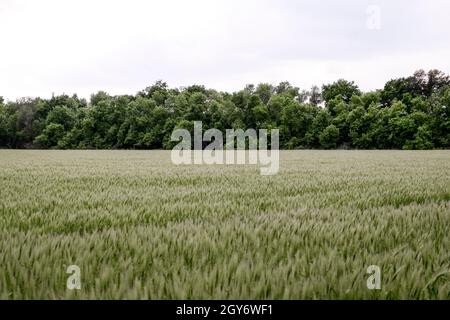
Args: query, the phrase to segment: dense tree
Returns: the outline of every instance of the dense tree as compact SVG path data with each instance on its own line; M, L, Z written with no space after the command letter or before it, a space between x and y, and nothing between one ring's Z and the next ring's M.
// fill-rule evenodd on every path
M331 126L326 127L323 132L319 135L319 140L322 148L327 149L332 149L337 147L337 145L339 138L339 129L335 126L333 125L329 125Z
M356 84L352 80L351 82L341 79L329 85L324 85L322 88L322 96L324 101L328 104L332 100L341 95L342 100L347 103L349 102L353 95L361 95L361 92Z
M258 85L255 92L259 97L264 104L267 104L269 101L274 92L275 88L271 85L266 83L263 83Z
M382 92L382 102L384 106L388 106L396 99L408 104L413 98L420 97L426 99L430 97L433 94L438 92L443 88L450 86L450 77L439 70L430 70L428 73L423 70L418 70L410 77L394 79L387 82Z
M310 89L312 90L306 94L309 98L309 103L315 106L319 105L322 101L322 94L319 88L320 87L314 86ZM301 101L299 102L303 102L305 101Z
M118 148L145 149L170 148L175 144L169 139L174 128L193 130L193 121L202 121L204 130L215 128L223 131L230 128L280 129L280 147L289 149L306 148L414 149L450 148L450 76L436 70L426 71L419 70L411 76L388 81L383 89L363 94L353 82L342 80L323 86L321 91L316 85L309 91L301 90L287 82L282 82L276 86L270 84L248 85L242 90L232 93L220 92L197 85L172 90L164 81L159 81L134 95L113 96L101 91L92 95L89 104L76 96L61 95L45 99L22 98L14 102L6 102L0 97L0 148L90 148L103 149Z
M2 98L0 95L0 146L4 146L7 145L7 139L6 120L6 115L4 109L5 109L3 96Z

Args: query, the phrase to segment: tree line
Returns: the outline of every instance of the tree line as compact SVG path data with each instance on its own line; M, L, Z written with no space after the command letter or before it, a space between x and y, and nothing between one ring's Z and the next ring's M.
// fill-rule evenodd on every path
M89 102L76 96L60 95L49 99L35 98L22 98L9 103L0 97L0 148L85 149L171 149L175 143L170 140L171 133L177 128L193 130L193 121L202 121L204 130L215 128L220 130L233 129L280 129L280 146L285 149L319 148L324 149L344 148L367 149L430 149L450 147L450 76L438 70L418 70L411 76L388 81L382 89L370 92L362 92L354 82L343 80L309 90L301 90L287 82L283 82L276 86L270 84L248 85L242 90L233 93L221 92L198 85L181 88L169 88L165 82L160 81L134 95L122 95L112 96L102 91L92 95Z

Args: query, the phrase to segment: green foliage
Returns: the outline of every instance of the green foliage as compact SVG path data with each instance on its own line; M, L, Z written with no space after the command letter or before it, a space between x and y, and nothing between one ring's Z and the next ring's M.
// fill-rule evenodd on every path
M159 81L134 95L112 96L102 91L92 94L89 104L75 96L60 95L47 99L20 99L15 102L5 102L0 98L0 147L7 148L117 149L166 149L171 147L170 136L174 128L182 122L202 121L204 129L215 128L223 131L230 128L241 129L280 128L280 148L293 149L304 148L413 149L450 148L450 78L438 70L425 71L419 70L411 77L389 80L382 90L364 93L352 82L341 79L320 89L315 86L309 91L301 90L287 82L282 82L276 86L265 83L255 86L251 84L232 94L209 89L199 85L193 85L186 88L172 89L163 81Z
M272 85L264 83L258 85L255 92L259 97L264 104L267 104L275 90Z
M434 146L432 140L432 133L430 129L425 125L419 127L414 137L414 140L408 140L403 147L403 149L416 150L425 150L432 149Z
M339 130L336 126L332 125L326 127L319 137L320 145L321 143L322 148L327 149L333 149L337 147L337 145L339 138Z
M7 122L7 117L4 110L5 108L5 106L3 104L3 99L4 98L0 97L0 146L8 144L7 143L7 125L6 120Z
M35 142L36 142L47 148L56 146L61 138L63 138L65 132L64 130L64 126L60 124L54 123L49 123L45 128L42 133L42 134L37 137L36 136Z
M322 94L320 90L317 86L314 86L310 89L312 90L308 92L307 95L309 98L309 103L315 106L319 105L322 101ZM301 99L300 102L304 102L304 99Z
M450 85L450 77L439 70L431 70L427 73L423 70L417 70L412 77L394 79L387 82L381 94L383 105L387 106L395 100L400 100L406 103L417 97L428 98L433 94Z
M332 100L341 95L342 100L348 103L352 97L352 96L357 95L361 95L361 91L359 90L358 86L353 83L355 82L351 82L341 79L329 85L324 85L322 88L322 96L325 102L328 103Z

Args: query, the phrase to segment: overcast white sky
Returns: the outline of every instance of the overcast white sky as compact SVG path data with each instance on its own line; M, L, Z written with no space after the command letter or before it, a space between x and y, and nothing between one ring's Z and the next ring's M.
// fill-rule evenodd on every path
M280 0L167 0L161 1L125 0L0 0L0 95L12 100L24 96L49 96L53 93L77 93L85 98L101 89L113 94L134 93L161 78L172 87L202 84L216 89L234 91L242 88L249 83L288 81L304 89L343 78L355 81L364 91L379 88L389 79L412 74L417 69L437 68L450 73L450 1L444 0Z

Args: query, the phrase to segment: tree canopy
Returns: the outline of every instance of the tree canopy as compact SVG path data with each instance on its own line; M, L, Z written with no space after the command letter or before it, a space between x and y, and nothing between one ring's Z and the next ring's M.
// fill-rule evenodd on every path
M450 77L439 70L419 71L409 77L390 80L382 89L371 92L362 92L355 83L342 79L319 88L315 86L308 90L301 90L287 82L283 82L276 86L270 84L248 85L243 89L233 93L221 92L198 85L174 89L161 80L134 95L112 96L102 91L92 95L89 103L77 96L59 95L49 99L35 98L21 98L14 102L6 102L0 96L0 148L110 149L167 149L174 146L169 137L175 128L193 129L193 121L202 121L204 130L215 128L222 130L230 128L280 129L280 147L287 149L315 148L400 149L450 148Z

